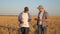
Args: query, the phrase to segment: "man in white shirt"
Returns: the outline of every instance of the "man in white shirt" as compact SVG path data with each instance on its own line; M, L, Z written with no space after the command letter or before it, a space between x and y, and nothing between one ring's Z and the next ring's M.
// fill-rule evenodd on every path
M37 22L38 28L39 29L38 34L46 34L47 25L49 24L47 24L48 20L48 14L44 9L42 5L41 4L38 8L39 12L38 14L38 18Z
M31 20L30 15L28 12L29 11L28 7L25 7L23 12L19 14L18 18L19 24L19 25L21 28L21 30L22 34L28 34L29 33L29 29L30 25L29 24Z

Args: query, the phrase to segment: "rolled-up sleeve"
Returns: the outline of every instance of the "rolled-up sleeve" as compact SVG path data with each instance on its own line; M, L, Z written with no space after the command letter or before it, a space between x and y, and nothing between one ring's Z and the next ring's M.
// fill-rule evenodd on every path
M22 20L22 13L20 13L18 17L18 21Z
M49 17L49 15L47 11L46 13L46 19L50 18Z

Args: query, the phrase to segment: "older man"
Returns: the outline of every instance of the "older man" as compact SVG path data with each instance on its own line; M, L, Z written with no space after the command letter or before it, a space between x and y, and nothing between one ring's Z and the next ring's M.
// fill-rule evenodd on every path
M38 14L38 18L37 23L39 32L38 30L38 33L41 34L46 34L46 30L48 25L47 21L48 23L48 14L45 10L41 4L38 8L39 12Z

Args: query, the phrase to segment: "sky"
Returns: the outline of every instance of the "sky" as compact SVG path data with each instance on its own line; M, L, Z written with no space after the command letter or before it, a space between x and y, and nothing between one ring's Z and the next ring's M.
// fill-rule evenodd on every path
M60 0L0 0L0 15L17 15L23 11L25 9L23 8L27 6L29 9L30 14L33 15L38 15L38 11L39 12L37 8L39 5L45 6L44 7L46 11L47 11L50 16L60 16Z

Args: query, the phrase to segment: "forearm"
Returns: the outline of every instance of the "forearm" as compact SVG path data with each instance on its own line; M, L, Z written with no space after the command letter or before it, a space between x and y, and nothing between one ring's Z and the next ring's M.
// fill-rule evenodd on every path
M48 22L48 19L40 19L40 21L44 22Z
M23 23L23 21L21 20L17 20L21 23Z
M31 19L29 19L28 22L31 22Z

